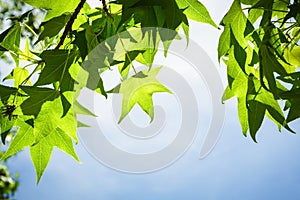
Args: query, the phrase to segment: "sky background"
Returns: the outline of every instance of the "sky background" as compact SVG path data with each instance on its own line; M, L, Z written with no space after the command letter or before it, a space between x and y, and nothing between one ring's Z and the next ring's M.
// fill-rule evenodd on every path
M39 184L35 182L35 172L30 159L28 149L9 160L8 165L10 170L20 174L20 185L14 198L19 200L40 199L46 200L57 199L103 199L108 200L133 199L226 199L300 199L300 134L295 135L285 131L279 133L276 126L268 120L265 120L261 129L258 134L258 145L250 139L243 136L238 120L235 100L231 100L226 103L226 118L221 138L210 155L203 160L199 160L199 151L203 141L201 136L197 137L191 147L184 156L170 166L157 172L138 175L122 173L111 169L101 164L90 155L80 142L75 148L83 164L79 164L71 158L58 150L54 150L51 160ZM207 25L191 23L190 27L192 39L205 49L217 67L226 85L225 66L217 63L217 50L218 36L222 32ZM231 1L203 0L214 20L218 23L229 8ZM291 125L299 133L300 127L299 121ZM204 127L200 127L199 132L206 129L204 122ZM205 105L205 101L199 103ZM205 121L207 119L199 117Z

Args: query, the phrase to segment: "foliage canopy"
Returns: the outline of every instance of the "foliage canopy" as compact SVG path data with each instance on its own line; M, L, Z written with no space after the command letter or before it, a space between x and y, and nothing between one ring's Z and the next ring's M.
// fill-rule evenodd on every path
M77 120L77 114L94 115L75 100L84 86L106 97L110 92L123 93L123 106L120 121L127 115L135 104L139 104L144 111L153 119L153 111L152 94L156 92L168 92L170 91L155 79L161 68L152 68L154 57L158 49L158 43L162 43L166 52L176 36L170 33L167 38L157 29L153 28L146 32L140 31L139 42L135 41L136 36L119 37L115 40L107 43L100 57L93 57L93 52L98 45L108 40L111 36L118 35L123 31L148 27L154 27L168 29L175 31L183 30L188 38L189 32L189 20L206 23L218 28L204 5L197 0L130 0L102 1L97 8L91 9L85 0L62 0L58 1L22 0L27 4L23 13L10 16L10 26L0 34L0 55L10 55L14 61L14 66L3 82L12 80L13 84L9 85L4 83L0 85L1 110L0 121L1 140L4 144L10 132L17 132L2 159L6 159L28 146L36 172L38 183L50 159L53 148L58 148L79 161L72 145L78 142L76 132L77 128L85 125ZM223 101L237 96L238 110L242 131L245 135L249 132L254 141L265 116L271 119L279 127L294 132L288 124L300 117L300 74L299 70L300 62L300 1L278 0L234 0L230 9L219 24L224 28L219 40L218 56L227 66L228 84L223 97ZM114 89L107 92L100 74L114 67L118 68L122 82ZM140 42L148 42L152 48L127 51L118 56L118 49L124 49L128 45L139 45ZM133 61L143 63L148 69L137 73ZM37 26L36 10L46 11L44 18ZM131 88L137 83L144 86L139 88ZM89 65L80 65L87 60L91 61ZM135 71L134 75L130 76L129 70ZM84 76L78 75L83 72ZM21 45L23 40L25 45Z

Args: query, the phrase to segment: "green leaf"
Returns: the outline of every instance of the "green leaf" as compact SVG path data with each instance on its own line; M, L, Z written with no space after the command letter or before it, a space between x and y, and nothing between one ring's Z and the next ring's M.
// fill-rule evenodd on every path
M91 126L79 121L77 121L77 128L87 128L91 127Z
M146 6L144 7L140 7L135 9L133 15L134 13L134 18L136 22L140 22L142 27L153 27L153 25L159 26L158 25L158 18L156 14L157 13L156 10L158 9L151 7ZM143 16L148 16L145 18L141 17ZM165 18L164 15L163 18Z
M121 68L120 73L121 73L126 69L129 67L130 67L130 65L136 58L140 53L144 53L146 51L135 50L134 51L126 52L125 55L125 61L122 67Z
M287 91L280 93L280 97L284 99L299 99L300 97L300 88L297 88L293 89L289 90L291 91Z
M104 67L104 66L108 67L109 63L106 65L107 58L110 56L110 53L107 53L108 49L104 50L103 46L100 46L90 53L89 54L89 59L85 61L82 65L82 67L88 74L87 80L85 82L85 86L90 89L99 93L106 97L107 97L107 94L104 88L103 80L102 79L100 75L99 69ZM81 73L80 76L82 76Z
M187 46L189 43L189 38L190 40L189 35L189 23L187 19L188 18L184 19L182 24L181 25L182 28L186 37L187 42Z
M0 116L0 126L1 140L4 145L5 143L5 141L8 134L9 134L15 123L15 121L14 119L10 120L8 117L4 117L2 113Z
M270 91L274 94L275 98L277 97L277 88L276 81L274 76L274 72L275 72L282 76L286 76L287 74L286 70L284 68L278 61L274 54L271 51L268 46L264 45L262 45L259 51L260 65L260 73L262 86L266 89ZM268 82L268 88L265 84L264 86L263 77L265 76Z
M224 92L222 97L222 101L223 103L228 100L234 97L235 96L237 95L233 92L233 90L228 86L227 86Z
M229 52L228 59L229 60L224 60L225 63L228 67L227 73L229 78L229 87L231 88L235 95L241 96L245 96L245 91L247 91L247 84L248 78L247 76L242 70L234 56L234 48L231 48Z
M138 54L138 56L134 59L137 61L149 67L151 67L153 63L155 56L158 50L157 48L147 48L147 49L142 52L144 53ZM123 73L122 76L124 79Z
M37 116L39 113L43 104L48 101L52 101L53 100L59 96L59 92L55 90L46 88L42 88L27 86L21 86L21 89L30 96L29 97L29 98L24 101L21 105L22 112L26 115L32 115Z
M30 42L29 43L29 38L30 37L26 36L25 47L24 51L20 50L17 52L20 54L20 58L18 59L27 61L32 62L32 61L37 59L35 59L36 57L36 55L31 52L30 49L31 45L29 44Z
M71 66L74 62L76 55L77 57L77 53L76 51L72 51L70 52L66 50L45 50L40 56L43 60L45 62L45 66L42 70L40 75L39 78L35 84L35 86L47 85L58 81L59 83L59 88L60 88L62 92L67 91L72 91L74 87L74 78L73 80L69 72L70 65Z
M63 117L62 117L64 110L61 99L59 98L58 98L53 101L49 101L43 104L43 105L40 112L35 120L34 125L34 132L36 140L36 142L38 142L49 135L50 134L55 130L59 128L66 134L77 142L78 142L78 139L76 133L76 122L74 114L72 109L69 110L67 114Z
M256 1L258 2L252 6L252 10L254 8L272 8L274 1L275 0L258 0L260 1Z
M122 13L122 17L120 22L119 27L130 20L133 16L136 24L140 23L142 27L159 27L168 28L174 30L181 24L184 18L184 15L182 11L178 6L175 0L166 0L162 1L160 0L156 0L148 1L140 0L132 4L128 4L124 1L118 1L123 4ZM147 16L147 18L144 17Z
M236 39L233 33L231 33L231 43L233 44L234 48L234 55L235 59L238 63L243 72L246 73L245 64L246 64L247 54L244 48L242 48Z
M50 160L51 154L52 154L53 146L47 143L49 142L50 135L49 138L46 138L30 148L30 152L31 158L35 168L36 172L37 183L39 183L40 179Z
M74 105L74 109L73 109L75 114L88 115L96 117L98 116L96 115L82 105L77 101L75 101L73 107Z
M3 80L12 79L14 80L14 87L16 87L16 88L22 84L29 76L29 71L25 68L18 67L14 68L10 75ZM28 82L30 84L31 84L29 80Z
M282 126L291 132L293 132L287 124L284 114L279 104L274 98L272 94L263 88L260 88L256 95L252 95L254 96L248 95L248 100L250 100L252 98L261 103L264 104L267 110L270 115L271 119L272 120L280 126L279 129ZM260 87L260 84L258 80L254 80L254 85L255 83L256 87Z
M14 27L13 26L9 28L4 31L0 34L0 44L1 44L6 37L11 31ZM6 49L0 45L0 52L1 51L7 51L7 49Z
M2 47L8 50L14 51L18 51L19 47L20 47L21 31L21 27L19 23L15 23L13 27L10 28L8 32L4 32L3 37L4 35L4 37L0 44Z
M241 3L248 5L252 5L256 4L259 0L241 0Z
M231 45L230 41L231 37L231 31L229 26L225 26L223 31L219 39L218 48L218 59L220 62L220 58L225 55L226 55L229 50Z
M1 160L3 160L9 157L14 155L25 148L25 147L30 146L34 143L35 139L33 129L33 127L32 127L23 121L18 119L17 120L14 126L18 126L18 130L19 129L16 135L13 139L8 149L3 155L1 158Z
M1 101L5 104L7 102L11 95L13 95L17 94L18 91L17 88L10 87L2 85L0 85L0 97Z
M88 52L91 52L94 48L98 46L99 44L97 36L94 32L91 26L90 26L86 29L85 34L87 45Z
M154 110L152 98L152 94L159 92L167 92L172 93L156 79L156 77L162 67L158 68L153 68L149 71L141 71L136 75L126 80L119 86L117 88L114 92L119 92L117 93L123 94L122 107L122 112L119 121L119 123L126 117L133 107L137 104L142 108L142 110L148 114L152 121L154 117Z
M248 111L246 99L246 96L243 96L238 98L238 115L239 119L242 129L242 134L243 132L244 136L246 136L249 129L249 126Z
M87 42L86 37L86 30L82 30L84 31L76 32L75 35L75 39L73 43L76 44L79 49L82 60L84 60L86 56L87 56L89 51L88 50Z
M296 46L292 49L285 48L284 52L284 56L288 63L291 63L289 64L294 65L300 67L300 47L298 46Z
M259 129L260 128L263 121L266 109L266 107L262 104L260 102L254 101L248 101L248 118L250 133L251 136L254 141L257 142L256 139L256 134Z
M130 7L139 2L141 0L118 0L119 3L120 1L120 3L125 5L129 7Z
M247 105L246 96L248 88L248 78L244 72L242 70L235 58L234 53L234 47L232 47L228 52L228 60L224 60L225 63L228 67L228 71L227 71L229 79L231 80L228 87L227 87L223 96L223 101L232 98L233 96L237 96L238 100L238 113L239 119L242 129L243 134L246 136L249 129L248 109Z
M288 5L289 10L288 14L282 17L284 17L284 19L282 23L284 23L291 18L292 18L296 19L299 14L300 7L300 3L295 2L295 3L290 5L289 7ZM286 9L287 9L286 3L285 5Z
M39 36L38 40L34 43L36 44L40 41L41 41L47 38L51 38L57 35L64 27L67 23L70 17L70 15L68 14L63 14L63 15L53 18L48 21L42 23L41 26L43 26L43 30Z
M287 118L287 122L290 122L295 120L299 118L300 118L300 111L299 113L300 107L300 98L296 99L292 99L291 101L291 105Z
M0 50L5 51L9 50L13 52L18 52L20 47L21 35L21 27L19 23L15 23L13 27L9 29L9 31L6 35L6 32L3 33L5 34L0 36L5 36L0 44ZM15 62L18 67L19 64L19 55L18 55L11 53L11 55ZM0 40L1 42L1 38Z
M37 8L39 8L47 10L47 15L46 15L44 20L47 21L53 18L61 15L68 12L74 12L76 8L80 1L81 0L58 0L60 1L54 0L46 0L48 1L42 0L22 0L26 3Z
M187 17L198 22L201 22L209 24L217 28L219 28L218 27L212 19L209 13L206 8L202 3L197 0L176 0L177 3L180 9L184 9L184 15L185 13Z
M38 183L49 162L52 152L54 146L58 147L58 148L71 156L76 160L80 162L74 150L73 143L70 137L63 132L63 131L58 128L58 129L53 130L53 132L46 137L44 138L36 144L30 147L30 153L32 161L36 170L37 182Z
M225 26L229 26L231 29L235 38L242 48L244 48L248 46L247 42L244 36L244 31L245 33L247 23L247 19L241 7L239 0L235 0L232 5L230 9L222 20L221 25Z

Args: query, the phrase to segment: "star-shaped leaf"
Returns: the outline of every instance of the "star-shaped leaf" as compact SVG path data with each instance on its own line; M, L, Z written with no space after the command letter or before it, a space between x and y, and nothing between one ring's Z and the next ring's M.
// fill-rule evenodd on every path
M54 130L48 136L44 138L36 144L30 147L30 152L31 158L36 170L37 182L38 183L39 182L42 175L49 162L52 152L54 146L58 147L58 148L71 156L76 160L80 162L78 157L77 156L74 149L72 140L65 132L58 128Z
M53 100L59 96L59 92L55 90L47 88L42 88L27 86L24 86L20 87L23 91L29 95L29 98L24 101L21 105L22 111L25 115L32 115L37 116L39 113L43 104L48 101L52 101Z
M0 85L0 98L3 103L6 103L10 97L11 95L16 94L18 90L17 89L17 88L10 87L2 85Z
M126 117L133 107L137 104L148 114L152 121L154 117L154 110L152 96L154 93L161 92L165 92L172 93L168 89L159 82L156 78L157 75L161 69L161 67L157 68L153 68L149 71L145 70L138 73L134 76L126 80L119 85L115 91L119 92L119 93L123 94L122 107L122 112L119 121L119 123Z
M176 2L178 5L180 9L185 9L184 12L187 16L189 18L196 21L206 23L211 25L217 28L218 27L212 19L209 13L206 8L202 3L197 0L176 0Z
M28 124L25 122L19 119L18 118L14 124L16 126L18 126L18 131L16 135L13 139L8 149L3 155L1 159L2 160L3 160L11 156L24 149L24 148L33 144L35 140L34 136L33 127Z
M36 133L36 129L21 119L17 119L14 124L18 129L17 133L9 147L7 151L2 155L1 160L4 160L10 156L14 155L28 146L30 147L30 152L32 161L36 170L37 180L38 183L43 173L49 162L52 151L55 146L71 156L76 160L80 162L75 152L73 145L72 138L67 134L61 128L57 127L50 132L47 136L41 139L37 143ZM52 115L48 118L51 119Z
M38 142L49 135L55 130L59 128L67 135L71 138L78 142L78 140L76 134L76 127L77 123L73 112L73 109L69 109L69 110L63 117L64 109L61 98L57 98L53 101L49 101L43 104L43 105L40 112L35 120L34 125L34 132L36 140L36 142Z
M80 1L81 0L58 0L60 1L54 0L24 0L24 2L30 4L30 5L35 7L38 8L46 9L47 10L47 14L44 20L47 21L53 18L54 17L56 17L68 12L74 12L75 8L76 8Z
M23 83L29 76L29 71L25 68L18 67L14 68L10 74L3 79L3 81L12 79L13 81L14 79L14 86L17 87ZM30 80L29 79L28 83L31 84Z
M59 82L59 86L62 92L67 91L72 91L74 87L74 82L76 82L72 78L69 72L69 69L74 62L77 52L75 51L71 51L71 52L64 50L48 50L43 52L40 56L44 61L45 62L45 66L42 71L37 82L36 81L35 86L47 85L52 83Z

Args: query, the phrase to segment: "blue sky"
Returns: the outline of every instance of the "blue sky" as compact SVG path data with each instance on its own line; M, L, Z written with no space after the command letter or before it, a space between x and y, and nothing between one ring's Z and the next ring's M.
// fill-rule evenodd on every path
M39 185L35 186L35 175L27 150L9 161L9 165L13 170L19 172L21 184L15 199L144 199L298 199L300 195L299 187L300 183L299 160L300 152L299 148L300 136L284 132L279 134L272 123L266 121L258 137L259 144L253 143L250 138L245 138L240 132L235 112L228 111L223 134L218 143L210 155L202 160L198 160L201 142L197 138L189 151L180 159L172 165L158 172L140 175L136 175L117 172L100 164L92 158L79 143L76 149L83 164L79 164L59 151L55 151L50 163ZM299 126L294 126L294 130L300 130Z
M79 164L71 158L58 150L55 151L39 185L35 185L35 172L30 159L28 149L11 159L8 164L11 170L20 174L20 186L14 198L23 200L36 199L50 200L55 199L103 199L107 200L132 199L198 199L300 199L300 193L300 151L299 147L300 141L300 135L291 134L285 131L279 133L275 125L268 120L265 121L258 135L258 144L254 143L250 138L246 138L242 135L236 112L236 103L234 99L226 103L226 119L221 138L210 155L203 160L199 160L199 152L202 142L201 134L195 140L191 147L183 157L169 167L153 173L137 175L122 173L111 169L97 162L85 149L81 142L76 146L76 150L83 164ZM219 31L206 25L191 23L191 38L205 49L219 70L225 85L225 66L218 67L216 52ZM212 1L204 0L203 3L207 6L215 20L219 22L230 5L230 1ZM295 131L300 131L300 125L298 121L292 125ZM205 124L202 130L201 126L199 132L205 129ZM90 129L85 131L94 131Z

